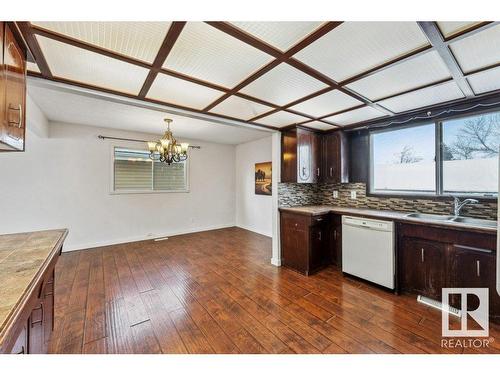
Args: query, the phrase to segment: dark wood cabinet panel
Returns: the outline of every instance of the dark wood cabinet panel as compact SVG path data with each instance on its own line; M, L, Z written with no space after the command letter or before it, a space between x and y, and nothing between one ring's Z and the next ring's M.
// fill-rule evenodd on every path
M321 182L332 183L347 183L349 178L348 161L348 141L343 131L336 131L334 132L328 133L322 136L321 165L322 174L321 175Z
M398 287L400 291L418 294L440 301L442 297L442 288L448 287L469 288L489 288L489 296L490 318L497 321L500 317L500 298L496 291L496 235L473 233L462 230L443 229L430 227L424 225L398 224ZM478 302L476 298L472 296L467 301L470 309L474 309ZM454 297L448 302L456 307L460 307L460 297Z
M24 151L25 145L25 129L26 75L26 62L25 55L14 35L8 23L3 23L2 54L2 74L1 79L2 83L0 88L2 100L0 142L0 151Z
M342 265L342 222L341 215L332 214L329 221L328 225L329 247L329 258L330 262L336 266L341 269Z
M321 135L314 131L303 128L297 127L282 132L281 169L281 182L306 183L315 183L319 181L322 173L321 159L321 148L322 142Z
M360 131L354 131L348 134L348 150L349 178L349 182L356 183L368 183L369 171L369 148L369 133L365 130Z
M403 290L421 294L434 299L441 300L441 289L446 286L446 280L444 276L446 272L446 245L416 238L404 237L400 243L401 247L399 253L400 259L400 286Z
M306 183L313 183L318 182L321 174L319 155L320 157L320 137L314 132L299 128L297 131L297 155L298 165L297 176L298 174L297 182Z
M489 297L490 317L496 319L500 317L500 297L496 291L496 257L493 251L486 249L476 249L464 248L459 245L450 245L451 257L451 269L454 270L451 279L451 283L453 287L464 288L489 288ZM469 310L475 310L478 306L478 299L472 295L468 297L467 305ZM451 303L456 307L460 307L460 301L456 297Z
M287 212L281 212L281 251L282 265L307 275L312 273L329 263L330 250L329 247L329 215L314 217L306 215L295 214Z
M281 182L297 182L297 134L296 129L286 131L282 132L281 147Z

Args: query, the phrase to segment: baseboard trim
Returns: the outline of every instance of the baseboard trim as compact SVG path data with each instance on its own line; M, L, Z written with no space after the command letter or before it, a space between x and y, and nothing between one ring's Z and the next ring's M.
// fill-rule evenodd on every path
M237 224L236 223L236 227L237 227L253 232L267 237L272 238L272 234L267 233L257 230L254 228L248 226Z
M126 243L142 241L149 240L154 240L155 238L168 237L213 230L235 227L235 223L226 224L213 226L202 227L181 231L168 232L159 234L147 235L139 236L135 236L127 238L107 241L100 241L92 243L72 245L65 245L63 248L63 252L67 252L83 250L106 246L117 245Z
M271 258L271 264L275 266L280 267L281 265L281 259L273 258Z

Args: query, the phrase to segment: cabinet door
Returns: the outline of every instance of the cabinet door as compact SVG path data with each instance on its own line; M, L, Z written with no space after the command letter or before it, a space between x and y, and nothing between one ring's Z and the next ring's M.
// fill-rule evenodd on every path
M441 289L446 286L446 245L436 242L428 241L409 237L405 237L401 240L399 252L399 271L400 287L402 290L420 294L440 301L442 293Z
M320 137L314 132L303 129L297 129L297 157L298 161L297 166L297 182L306 183L314 183L319 180L321 173L319 162L320 150Z
M489 250L479 251L461 247L451 245L452 257L452 279L453 287L464 288L489 288L489 294L490 318L496 318L500 316L500 297L496 291L496 260L495 253ZM478 299L473 296L469 296L467 302L468 310L475 310L478 306ZM451 303L456 307L460 308L461 303L459 298L455 298Z
M44 352L47 352L48 344L53 330L54 322L54 271L45 286L43 294L44 317L43 324L44 348Z
M309 249L309 228L305 222L304 216L296 215L281 215L281 245L282 265L293 269L303 273L308 273L309 266L308 268L309 261L308 257Z
M10 353L13 354L26 354L28 353L27 346L28 341L27 332L27 325L25 324L22 329L16 340L16 341Z
M32 311L31 315L28 322L29 342L29 347L28 349L30 354L40 354L44 353L44 330L43 326L44 318L44 305L42 301L37 304L37 305Z
M342 244L341 215L332 215L329 224L328 228L329 244L328 242L329 250L329 261L333 264L340 268L341 268L342 264Z
M332 134L328 134L323 137L322 157L323 175L322 181L329 183L335 183L339 182L339 173L340 165L339 161L340 155L340 150L339 137L334 133Z
M26 83L25 78L25 61L23 53L14 37L14 36L8 25L5 26L4 45L5 87L5 116L3 117L5 133L2 141L6 144L17 150L24 150L25 128L25 87Z
M313 225L310 229L311 242L309 258L309 273L327 264L329 256L329 247L328 226L326 221Z
M295 129L293 130L285 131L281 133L282 138L281 143L281 182L289 182L296 183L298 180L297 172L298 168L297 157L297 134Z

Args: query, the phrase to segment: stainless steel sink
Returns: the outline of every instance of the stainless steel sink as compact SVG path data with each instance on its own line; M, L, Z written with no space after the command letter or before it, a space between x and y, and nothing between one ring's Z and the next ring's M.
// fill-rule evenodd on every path
M492 220L480 219L473 218L469 217L458 216L446 215L428 214L422 213L411 213L406 215L406 217L411 218L427 220L431 221L450 222L468 224L472 226L490 227L493 228L497 227L497 222Z
M449 221L454 218L453 216L441 215L434 214L416 213L411 213L406 215L406 217L413 218L428 220L437 221Z
M472 225L477 226L491 227L495 227L497 226L497 222L492 220L481 219L466 217L459 216L451 219L451 221L459 223L463 223Z

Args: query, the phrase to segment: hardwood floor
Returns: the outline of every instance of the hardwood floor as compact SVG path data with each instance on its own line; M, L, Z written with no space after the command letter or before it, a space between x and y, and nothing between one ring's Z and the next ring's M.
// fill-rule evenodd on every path
M49 346L52 353L463 353L500 353L500 328L496 325L490 326L490 336L495 339L484 349L441 348L441 316L439 312L417 303L413 296L398 296L359 281L347 278L332 267L308 277L270 265L271 242L269 238L238 228L231 228L172 237L164 242L145 241L73 252L63 254L56 268L55 330Z

